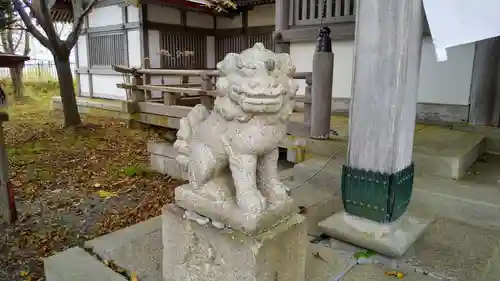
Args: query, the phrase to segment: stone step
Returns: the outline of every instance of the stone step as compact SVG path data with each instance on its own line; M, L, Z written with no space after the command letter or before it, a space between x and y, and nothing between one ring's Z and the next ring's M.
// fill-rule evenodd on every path
M468 180L456 180L437 177L416 175L414 182L414 186L410 205L409 209L427 210L429 213L452 219L461 221L487 228L500 228L500 193L498 179L478 183ZM293 175L287 180L293 184L288 183L292 188L304 182L317 187L331 188L339 194L341 183L341 175L343 160L338 158L330 159L323 157L315 157L295 165ZM498 170L491 171L483 176L496 177L500 172L500 164ZM336 200L341 203L341 198Z
M294 203L301 212L307 219L308 229L308 234L313 235L320 235L321 233L318 227L318 222L319 222L327 218L336 212L341 211L343 208L340 195L340 188L335 189L323 186L321 187L306 183L297 187L293 182L285 181L285 185L290 185L293 187L290 191L290 196L294 199Z
M154 281L163 280L161 269L162 253L161 226L161 217L159 216L140 223L97 238L86 242L84 247L91 248L94 253L104 260L111 260L120 267L132 272L136 272L138 279L142 281Z
M81 248L77 247L74 247L67 250L44 259L44 263L45 281L87 281L91 280L100 281L127 281L124 276L118 274Z
M413 159L415 163L417 173L424 175L429 175L455 179L459 179L463 177L468 169L474 162L485 150L485 137L481 134L456 130L433 126L425 126L415 134L414 142ZM335 158L341 163L346 163L347 142L339 140L314 140L292 136L288 136L281 146L289 148L290 159L308 159L312 157L322 158L329 158L335 154ZM302 153L303 155L299 157L291 155L295 153Z

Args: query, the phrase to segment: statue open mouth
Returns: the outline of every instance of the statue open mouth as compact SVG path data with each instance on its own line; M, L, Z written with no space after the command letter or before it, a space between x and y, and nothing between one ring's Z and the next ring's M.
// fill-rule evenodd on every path
M282 108L284 97L284 92L278 88L274 88L270 91L258 91L244 90L234 86L232 90L229 94L232 100L238 103L245 112L276 113Z

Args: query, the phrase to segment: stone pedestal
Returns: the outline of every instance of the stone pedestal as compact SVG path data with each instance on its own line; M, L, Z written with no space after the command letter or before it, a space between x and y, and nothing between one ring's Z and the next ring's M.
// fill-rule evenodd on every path
M166 205L163 210L162 218L163 254L163 276L165 281L298 281L303 281L305 277L305 263L307 252L307 225L303 216L299 215L294 215L272 228L256 234L246 234L242 232L228 229L218 229L209 224L201 225L192 220L183 219L184 210L174 205Z
M401 257L408 249L420 236L427 227L433 220L432 218L415 217L407 212L394 222L386 223L380 223L352 215L345 212L339 212L318 224L322 232L339 240L348 242L390 257Z

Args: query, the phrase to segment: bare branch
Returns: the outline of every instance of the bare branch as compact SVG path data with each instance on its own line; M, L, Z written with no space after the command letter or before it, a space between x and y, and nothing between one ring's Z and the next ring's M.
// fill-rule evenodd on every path
M37 22L38 23L40 24L43 20L38 10L32 6L31 2L28 0L22 0L23 3L29 8L30 12L33 16Z
M61 42L55 30L53 22L50 14L50 10L47 4L47 0L39 0L41 17L42 17L42 24L41 25L46 34L48 39L52 44L53 48L59 48Z
M36 29L31 20L31 18L27 13L24 8L20 0L13 0L14 7L15 9L19 14L26 27L26 30L32 34L40 43L41 44L52 52L54 48L52 48L49 40L41 33Z
M82 13L78 15L74 12L73 26L71 32L68 36L66 40L66 44L68 45L69 49L72 49L76 43L81 32L82 27L84 18L89 14L93 7L97 4L98 0L92 0L92 2L84 9ZM79 9L76 5L78 4L78 0L72 0L73 9L74 11L78 8Z

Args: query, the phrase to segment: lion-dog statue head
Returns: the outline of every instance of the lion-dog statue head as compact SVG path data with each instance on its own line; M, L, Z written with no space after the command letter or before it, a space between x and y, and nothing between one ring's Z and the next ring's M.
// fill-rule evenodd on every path
M255 116L267 116L276 121L285 122L292 112L295 103L294 98L299 86L293 79L295 68L288 54L276 54L264 47L262 43L256 43L253 47L244 51L240 54L228 53L223 60L216 65L221 74L217 82L218 97L216 98L214 108L227 120L236 120L242 122L246 122Z

